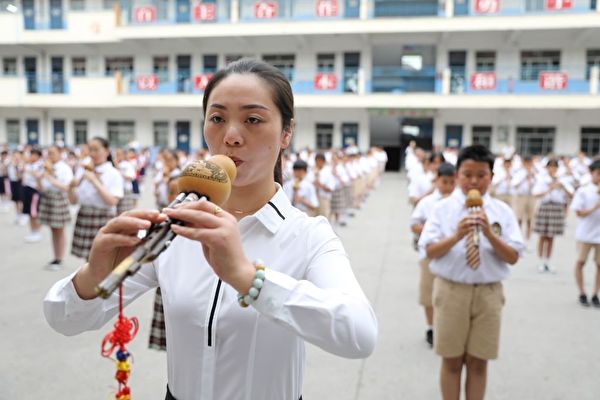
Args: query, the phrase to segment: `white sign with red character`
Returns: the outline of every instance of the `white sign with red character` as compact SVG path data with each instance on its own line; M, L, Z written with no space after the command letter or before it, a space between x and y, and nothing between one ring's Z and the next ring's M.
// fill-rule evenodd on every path
M216 3L207 3L195 2L192 9L192 13L194 21L214 21L216 18Z
M316 13L318 17L334 17L338 15L338 0L318 0L317 3Z
M496 90L496 74L493 72L479 72L471 74L470 82L470 86L472 90Z
M195 89L202 91L204 91L206 87L213 75L214 74L203 74L195 76L194 85Z
M563 10L572 8L572 0L546 0L546 9L551 10Z
M155 75L144 75L142 76L138 76L136 80L136 82L138 90L143 91L152 91L157 89L158 87L158 77Z
M255 3L254 10L254 14L256 18L262 19L266 19L273 18L277 16L277 4L273 2L263 1L259 1Z
M315 75L314 84L314 88L318 90L331 90L336 89L337 85L337 78L335 74L329 73L319 73Z
M568 82L568 77L566 73L560 72L542 72L539 77L540 87L545 90L562 90L566 89Z
M156 6L141 6L133 8L133 18L134 22L139 23L152 23L156 21L157 15Z
M475 5L475 9L476 13L482 14L495 13L499 12L500 8L500 0L476 0Z

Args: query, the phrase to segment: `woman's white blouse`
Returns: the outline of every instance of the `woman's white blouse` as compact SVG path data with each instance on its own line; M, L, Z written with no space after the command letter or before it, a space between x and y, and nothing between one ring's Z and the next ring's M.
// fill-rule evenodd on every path
M356 280L342 244L324 217L310 218L293 207L280 187L270 202L256 213L239 221L243 247L248 259L261 259L268 266L265 282L258 299L252 307L242 308L238 305L236 290L218 279L204 258L201 244L178 236L153 265L144 265L139 272L125 283L125 300L127 304L157 285L161 287L166 320L168 351L168 381L172 394L179 400L205 399L226 400L297 400L302 393L305 357L304 342L308 341L331 353L348 358L364 358L372 353L377 337L377 321L373 310ZM54 329L67 336L102 327L117 314L118 306L116 294L106 301L98 298L86 301L79 299L72 285L73 274L53 285L45 298L44 309L47 320Z
M109 162L106 162L94 168L99 177L102 184L110 194L118 198L124 197L123 178L120 172ZM80 205L89 206L105 209L116 209L116 207L106 204L94 185L88 179L83 179L78 187L77 186L76 192ZM83 168L80 168L77 172L76 176L78 180L83 174Z

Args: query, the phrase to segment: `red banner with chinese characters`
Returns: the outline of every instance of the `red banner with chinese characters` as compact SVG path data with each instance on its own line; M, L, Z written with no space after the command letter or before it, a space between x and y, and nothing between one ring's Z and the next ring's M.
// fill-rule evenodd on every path
M201 91L204 91L206 87L213 75L214 74L203 74L195 76L194 83L194 88Z
M263 19L275 18L277 15L277 4L273 2L265 1L257 1L254 6L254 15L256 18Z
M539 77L540 87L545 90L562 90L566 89L568 82L568 77L566 73L560 72L542 72Z
M331 73L319 73L315 75L314 82L314 88L318 90L331 90L336 89L337 85L337 78L335 74Z
M133 21L137 23L152 23L156 21L157 15L156 6L141 6L133 8Z
M141 75L143 76L138 76L136 79L137 89L141 91L152 91L157 89L158 87L158 77L155 75Z
M216 18L216 3L205 3L195 2L192 9L192 14L194 21L214 21Z
M496 13L499 11L500 7L500 0L476 0L475 5L475 12L481 14L492 13Z
M470 86L472 90L496 90L496 76L495 72L479 72L471 74L470 82Z
M316 13L318 17L334 17L338 15L338 0L318 0L316 8Z
M551 10L563 10L572 8L572 0L546 0L546 9Z

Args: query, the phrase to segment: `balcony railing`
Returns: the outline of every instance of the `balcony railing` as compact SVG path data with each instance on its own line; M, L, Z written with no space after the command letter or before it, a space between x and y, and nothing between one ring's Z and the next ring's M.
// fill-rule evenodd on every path
M372 92L379 92L405 93L416 92L435 92L435 87L436 71L434 66L425 66L418 70L400 67L388 66L374 66L372 76Z

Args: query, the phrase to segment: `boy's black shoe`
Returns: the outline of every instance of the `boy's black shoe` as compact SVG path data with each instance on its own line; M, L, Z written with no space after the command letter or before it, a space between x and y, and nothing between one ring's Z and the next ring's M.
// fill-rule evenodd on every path
M585 294L581 294L579 297L579 302L582 306L587 307L591 306L590 305L588 301L587 296Z
M433 331L432 329L428 329L426 332L426 342L431 346L429 347L433 347Z
M598 296L599 295L594 295L591 299L592 305L597 308L600 308L600 300Z

